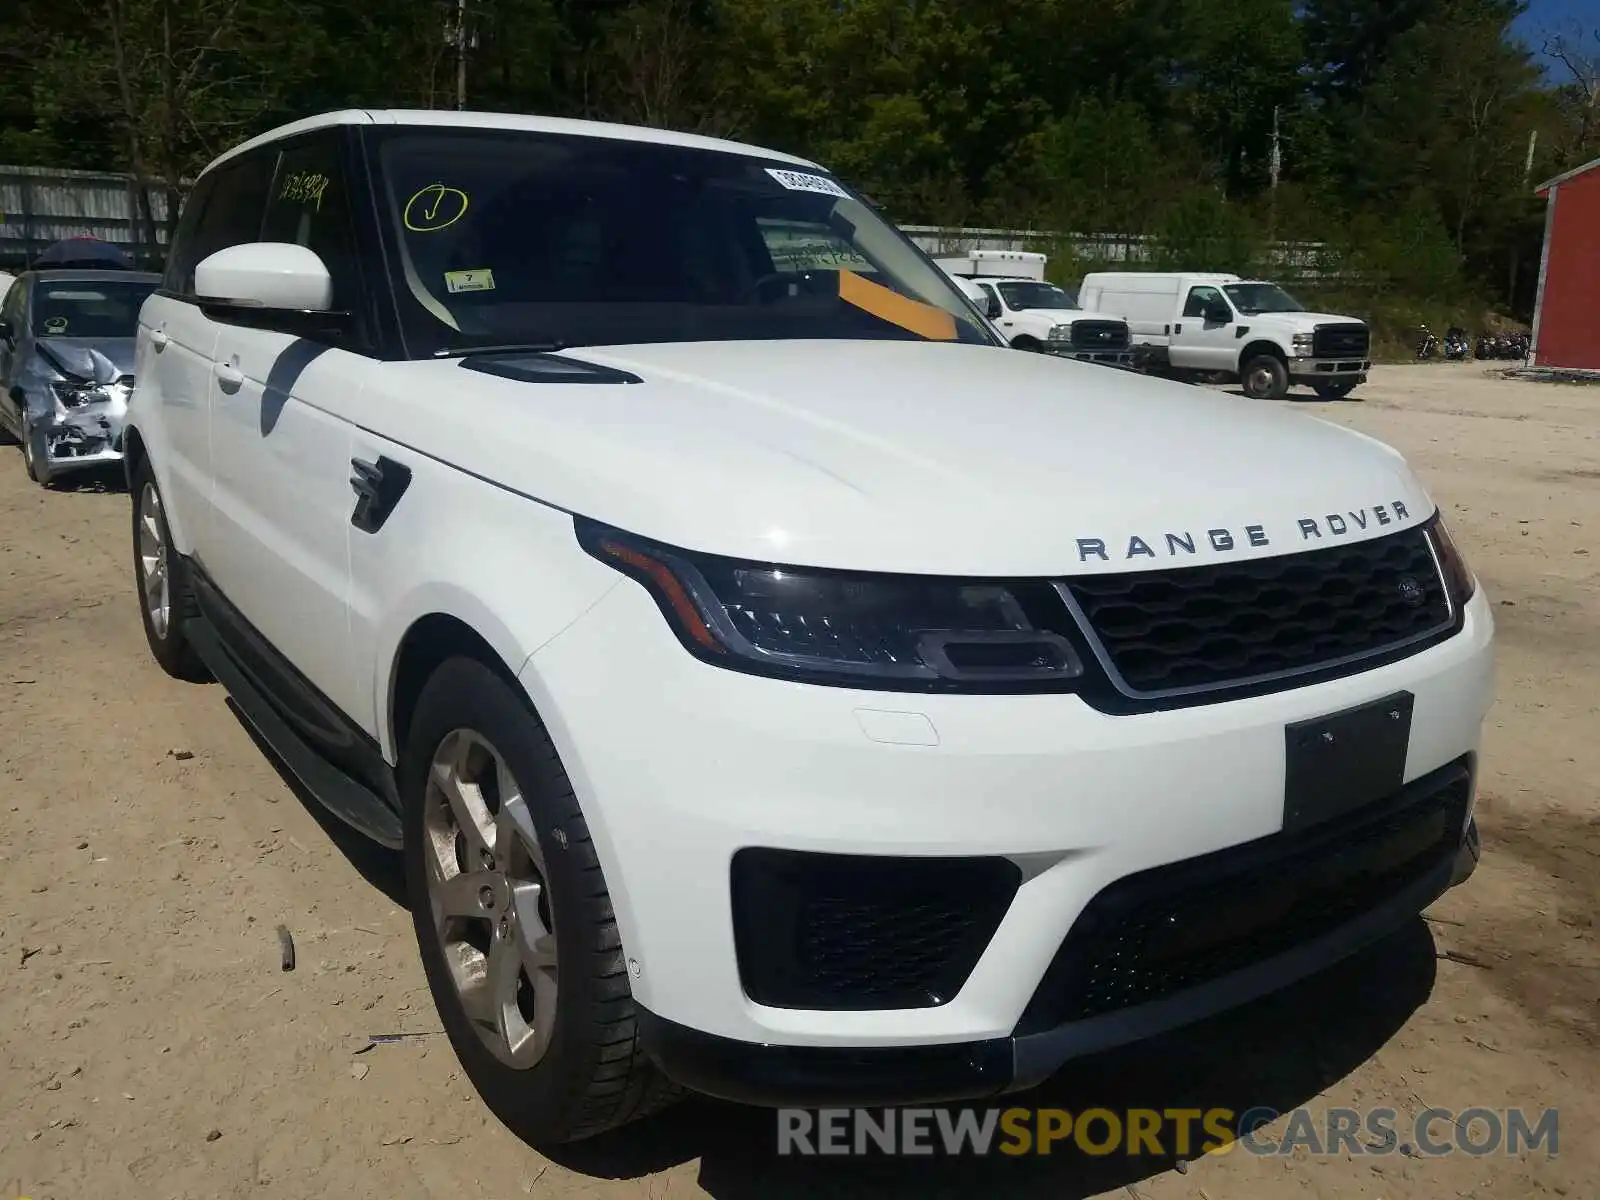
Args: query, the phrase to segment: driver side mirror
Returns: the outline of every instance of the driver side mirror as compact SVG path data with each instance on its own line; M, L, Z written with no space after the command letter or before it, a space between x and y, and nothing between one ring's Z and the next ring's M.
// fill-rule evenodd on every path
M1003 314L1003 309L1000 301L997 296L992 295L987 298L986 315L990 320L998 320Z
M345 328L351 314L330 310L333 293L332 276L322 258L309 248L291 243L257 242L232 246L213 253L195 267L194 293L203 312L223 322L307 336L326 336Z

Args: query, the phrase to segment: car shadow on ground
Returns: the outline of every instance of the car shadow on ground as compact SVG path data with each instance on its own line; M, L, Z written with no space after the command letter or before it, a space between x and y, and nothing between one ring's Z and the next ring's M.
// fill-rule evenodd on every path
M1435 946L1426 924L1418 918L1384 941L1309 980L1213 1019L1147 1043L1077 1061L1037 1090L976 1103L977 1109L1019 1107L1085 1109L1229 1109L1236 1117L1263 1107L1282 1114L1307 1103L1380 1050L1431 993L1435 974ZM1043 1198L1073 1200L1117 1190L1179 1167L1169 1133L1164 1156L1085 1155L1068 1139L1055 1144L1049 1156L813 1158L778 1155L776 1115L770 1111L693 1099L638 1124L545 1154L566 1168L596 1177L633 1179L699 1158L698 1184L719 1200L818 1196Z
M128 490L120 463L103 466L75 470L52 479L48 491L64 493L124 493Z
M258 732L230 696L226 701L229 710L282 780L322 829L330 841L369 884L400 908L409 910L402 859L399 852L383 846L346 824L333 814L303 785L273 748Z

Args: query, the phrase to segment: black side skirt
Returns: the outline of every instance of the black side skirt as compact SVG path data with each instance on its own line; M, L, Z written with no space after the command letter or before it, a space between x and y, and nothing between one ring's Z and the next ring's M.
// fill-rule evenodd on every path
M305 788L335 816L387 847L399 848L402 838L399 798L392 771L369 736L350 721L251 626L195 564L188 564L200 612L186 621L184 634L245 717Z

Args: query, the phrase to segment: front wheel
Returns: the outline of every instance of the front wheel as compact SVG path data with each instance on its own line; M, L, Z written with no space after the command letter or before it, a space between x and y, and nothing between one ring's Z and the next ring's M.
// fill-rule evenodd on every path
M25 469L29 478L40 485L49 488L52 484L53 476L48 463L48 456L44 441L44 432L31 426L24 422L21 441L22 445Z
M1028 352L1040 353L1044 352L1044 345L1032 336L1022 335L1011 341L1012 348Z
M626 962L603 874L582 813L549 735L522 696L499 674L474 659L456 658L442 664L418 697L400 768L407 887L424 970L443 1025L465 1072L497 1118L535 1147L574 1141L613 1128L665 1104L677 1094L639 1046Z
M1282 359L1270 354L1259 354L1246 363L1241 374L1241 380L1245 394L1256 399L1280 400L1288 393L1289 379L1287 366Z

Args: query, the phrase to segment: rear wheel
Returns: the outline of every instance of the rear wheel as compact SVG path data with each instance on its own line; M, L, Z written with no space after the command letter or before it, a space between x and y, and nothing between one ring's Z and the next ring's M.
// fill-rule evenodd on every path
M132 549L142 622L152 655L170 676L193 682L207 682L211 675L186 636L184 623L196 610L185 562L173 547L162 498L147 458L139 462L132 481Z
M532 1145L556 1145L600 1133L660 1107L677 1095L640 1048L625 960L606 885L583 815L549 735L520 694L500 675L475 659L445 661L424 687L417 702L401 764L407 887L425 973L444 1027L465 1073L500 1120Z
M1259 354L1246 363L1241 374L1241 380L1245 394L1253 398L1276 400L1282 399L1288 392L1289 380L1287 366L1281 358L1270 354Z

